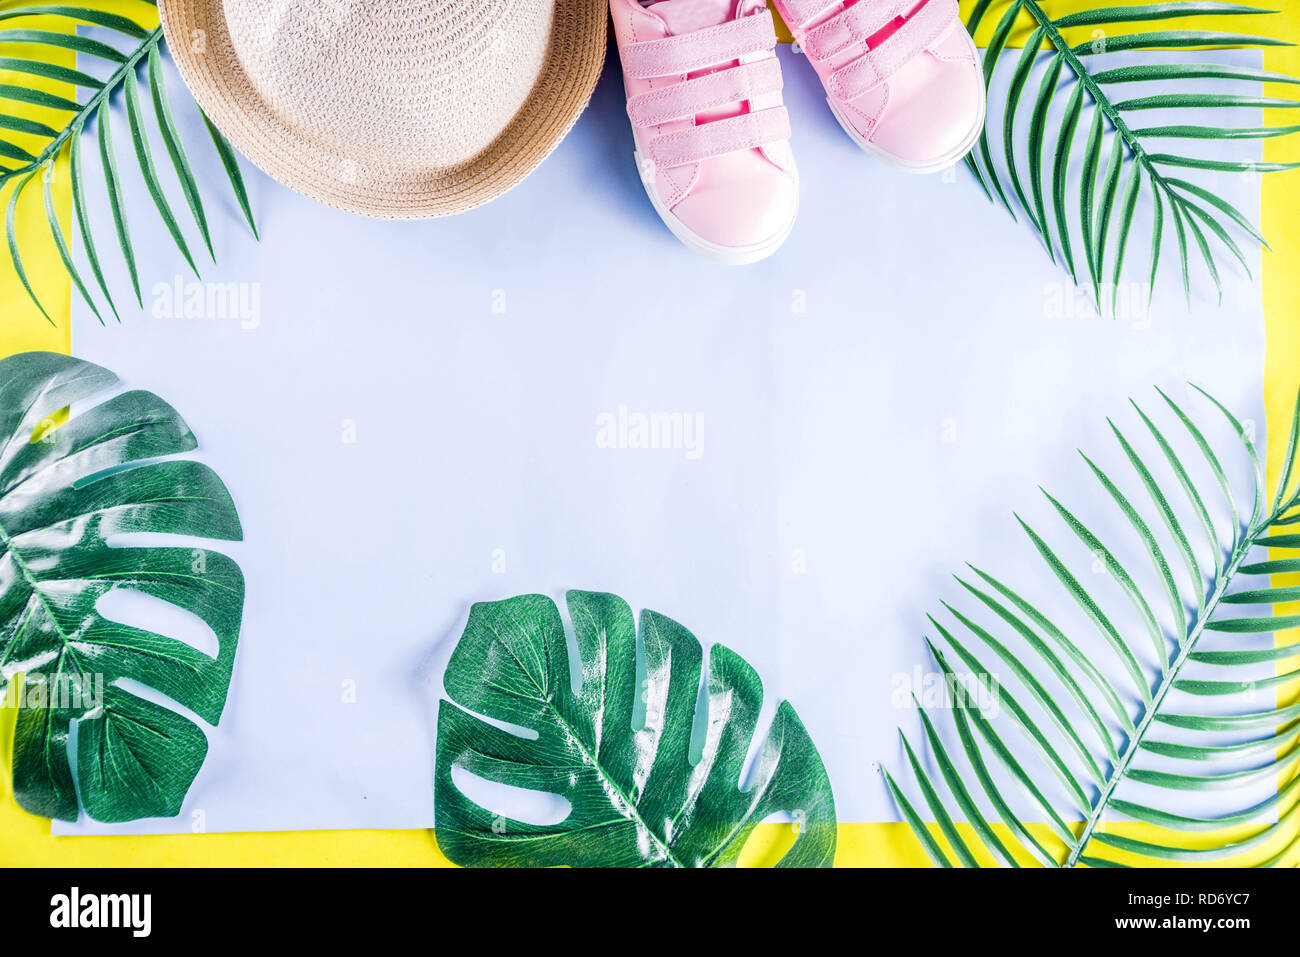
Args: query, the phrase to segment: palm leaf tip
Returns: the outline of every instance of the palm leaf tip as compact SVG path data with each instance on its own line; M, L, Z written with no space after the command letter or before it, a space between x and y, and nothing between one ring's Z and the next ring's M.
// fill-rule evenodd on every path
M716 645L709 656L707 689L712 708L720 708L695 765L689 754L705 657L698 641L681 625L655 612L642 613L639 629L628 605L614 595L574 591L566 596L583 677L576 694L569 677L567 641L559 611L549 598L534 595L475 605L443 678L449 700L439 705L435 790L435 837L453 861L469 865L720 866L735 864L759 821L783 811L798 823L798 836L776 866L827 866L833 861L836 839L834 803L823 763L792 706L780 704L748 781L740 780L744 760L756 731L763 689L756 673L736 653ZM570 804L567 816L556 824L536 824L492 813L461 792L452 777L456 767L491 782L559 795ZM645 727L634 727L638 645L646 661ZM527 739L484 722L478 716L537 732Z
M921 804L908 804L906 789L890 787L896 804L920 842L962 840L947 853L957 861L1023 862L1026 854L1049 866L1116 866L1133 862L1197 863L1244 860L1271 867L1285 859L1285 829L1278 826L1300 815L1292 786L1260 804L1253 786L1300 767L1300 704L1261 712L1256 698L1300 677L1300 642L1271 648L1225 644L1206 635L1249 636L1300 627L1300 615L1285 614L1284 604L1300 596L1300 588L1260 583L1259 576L1300 571L1300 536L1286 531L1285 518L1300 505L1300 490L1291 490L1300 441L1300 397L1273 507L1245 513L1224 467L1231 455L1246 457L1259 483L1262 463L1241 422L1198 386L1188 391L1231 425L1236 441L1218 449L1191 410L1158 388L1170 426L1133 404L1157 457L1167 458L1171 487L1163 489L1145 463L1148 457L1110 421L1137 485L1149 491L1146 513L1171 513L1174 501L1198 522L1218 553L1212 575L1173 586L1163 545L1155 542L1141 513L1095 463L1083 456L1121 509L1178 606L1195 605L1196 617L1184 622L1174 657L1163 664L1153 693L1141 703L1116 748L1075 674L1108 690L1144 638L1125 627L1110 634L1110 655L1089 655L1077 673L1061 655L1080 648L1077 640L1052 630L1043 615L1022 601L1012 611L970 585L966 591L1011 628L1012 645L961 611L958 603L942 603L957 624L950 630L929 618L965 666L982 673L978 649L992 653L1030 694L1024 703L1008 694L997 720L1037 752L1030 763L1014 757L990 722L957 695L954 707L931 711L922 721L935 770L929 770L909 743L903 747ZM1104 599L1066 566L1040 535L1021 522L1050 571L1094 621L1117 620ZM1012 789L1027 795L1053 825L1063 846L1046 861L1031 830L1017 828ZM1084 804L1047 796L1046 777L1069 783L1073 768L1102 767L1099 785L1084 794ZM1153 604L1118 565L1110 573L1147 625L1133 628L1164 642L1162 630L1151 632ZM1184 431L1206 465L1205 479L1195 479L1168 439L1172 428ZM1134 837L1116 835L1108 824L1118 813L1163 829ZM1075 515L1053 498L1053 508L1073 533L1091 547L1097 539ZM1007 829L986 834L973 796L981 792ZM1206 518L1213 501L1241 522L1227 530ZM1196 793L1205 811L1194 817L1175 801L1177 794ZM1058 752L1038 728L1051 723L1073 752ZM945 675L952 674L941 649L927 637L926 646ZM938 726L949 723L963 747L950 751ZM938 834L928 837L918 806L926 807ZM1271 609L1248 618L1230 610L1253 605ZM1165 740L1159 728L1183 729L1179 740ZM1267 559L1269 548L1289 550L1291 558ZM1068 828L1064 822L1082 811L1083 827ZM944 824L966 819L969 832ZM1071 733L1075 726L1095 732L1086 738Z
M169 162L203 245L214 258L210 229L195 176L169 103L162 74L163 31L126 15L45 0L31 0L17 8L0 11L0 49L14 49L14 56L1 56L4 68L26 80L2 85L1 98L59 114L48 124L0 110L0 128L38 139L32 150L21 150L0 135L0 155L16 162L0 170L0 188L12 184L14 203L32 175L46 176L62 158L71 163L73 222L99 295L120 321L94 241L80 157L80 138L87 122L97 119L100 164L122 259L138 306L143 304L121 181L105 106L120 89L124 94L132 152L160 220L189 267L198 275L187 240L165 194L164 176L155 164L137 85L139 68L144 66L157 125ZM64 269L81 299L103 321L86 281L79 275L72 255L73 235L64 235L57 216L46 215L46 223ZM207 123L230 186L243 215L256 237L251 207L236 156L222 136ZM28 297L52 323L21 262L29 240L10 229L6 239L11 261ZM32 16L55 17L65 29L21 26ZM74 32L80 25L102 28L112 34L103 41ZM71 97L48 91L38 84L52 84L74 91ZM70 52L78 58L77 70L60 63ZM77 89L89 91L83 103L74 97ZM8 27L6 21L18 21L20 26ZM55 196L56 212L62 197Z
M1271 37L1199 28L1196 18L1219 16L1268 16L1276 11L1259 7L1183 0L1094 7L1054 18L1040 0L1001 0L976 5L968 22L972 31L986 20L999 17L983 67L991 90L994 71L1009 56L1013 63L1001 117L991 108L989 128L1001 127L1004 169L991 163L987 136L968 162L987 194L998 196L1011 212L1022 208L1053 261L1061 260L1077 284L1082 264L1098 309L1104 313L1103 278L1117 291L1124 275L1130 240L1144 196L1151 206L1152 240L1148 270L1152 289L1159 272L1166 211L1170 214L1188 306L1192 303L1191 258L1202 260L1221 302L1223 279L1218 257L1222 248L1250 274L1248 262L1232 232L1238 229L1255 242L1264 241L1257 227L1210 191L1208 196L1177 187L1177 170L1272 173L1297 168L1294 162L1207 158L1183 149L1191 142L1264 140L1293 135L1296 129L1281 124L1239 128L1212 118L1243 106L1295 106L1294 100L1227 91L1262 82L1300 83L1296 77L1230 64L1207 64L1197 48L1245 47L1254 49L1291 44ZM1113 90L1195 79L1212 80L1224 88L1217 92L1136 93L1119 100ZM1140 110L1197 110L1204 123L1138 127L1131 123ZM1095 54L1125 52L1134 57L1170 50L1187 61L1094 67ZM1134 32L1073 45L1064 38L1064 31L1135 23ZM995 41L1020 18L1028 19L1033 32L1024 52L1006 53ZM1023 94L1035 71L1043 75L1037 99L1028 100ZM1090 110L1095 110L1087 137L1079 137L1077 127ZM1049 111L1063 117L1054 135L1047 128ZM1181 19L1189 23L1169 30L1152 26ZM1026 144L1014 137L1017 129L1025 131ZM1155 144L1177 144L1177 149L1155 148ZM1046 149L1054 150L1050 162L1043 162ZM1111 315L1118 301L1112 294Z

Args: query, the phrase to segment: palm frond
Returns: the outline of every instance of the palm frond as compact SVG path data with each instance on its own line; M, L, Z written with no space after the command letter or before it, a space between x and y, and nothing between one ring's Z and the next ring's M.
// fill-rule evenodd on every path
M1300 555L1300 486L1296 485L1300 437L1299 398L1277 489L1267 496L1263 466L1248 429L1219 402L1196 388L1205 415L1227 423L1224 436L1253 475L1253 501L1248 504L1235 492L1225 461L1195 418L1159 389L1163 417L1133 406L1155 452L1143 456L1136 441L1111 423L1128 474L1114 478L1084 455L1106 503L1124 517L1131 539L1115 550L1061 502L1047 494L1051 510L1115 588L1093 585L1027 521L1017 519L1047 571L1081 613L1077 629L1061 628L1021 593L979 568L958 579L974 609L944 603L945 618L930 617L937 638L926 641L948 693L946 723L932 700L921 714L925 744L937 774L926 768L917 745L904 734L904 755L936 834L895 776L885 771L887 787L922 845L937 864L974 866L988 858L1015 866L1033 859L1048 866L1210 863L1252 855L1256 866L1290 862L1300 844L1300 702L1277 706L1273 694L1300 678L1300 640L1264 646L1257 638L1300 627L1300 616L1280 609L1300 600L1300 587L1271 582L1270 577L1300 572L1300 557L1269 558L1269 549ZM1132 575L1119 555L1141 555L1152 567L1142 576ZM1058 847L1048 850L1024 819L1042 820ZM1113 826L1118 815L1150 828L1136 834ZM1148 503L1140 509L1121 488L1141 489ZM1000 715L986 716L978 702L996 701ZM1261 788L1282 783L1261 801Z
M171 168L203 245L212 257L212 238L198 183L170 107L162 71L163 34L155 16L140 18L48 0L22 0L0 4L0 72L46 82L40 88L20 83L0 83L0 192L9 189L5 221L6 243L17 277L42 314L53 323L24 267L25 248L16 228L16 211L23 194L36 179L42 183L49 234L74 288L102 323L103 318L89 284L76 267L71 238L62 227L51 186L61 160L66 159L72 188L73 232L79 236L95 287L115 316L119 316L92 232L92 220L81 156L83 132L93 124L104 182L103 187L127 275L138 304L143 302L110 117L110 101L120 90L124 100L132 153L161 220L177 249L197 276L198 268L179 220L168 199L150 139L145 103L147 98ZM236 200L254 236L258 233L237 159L227 140L204 118ZM113 43L76 33L80 27L93 27L113 38ZM50 114L48 123L35 120L15 103ZM42 88L50 82L70 87L65 96ZM83 69L66 66L71 53ZM141 71L145 73L146 93L140 92Z
M1300 125L1232 125L1234 109L1300 109L1300 98L1257 95L1261 84L1300 84L1299 78L1244 66L1200 62L1202 48L1264 48L1288 43L1256 34L1192 28L1165 29L1168 22L1207 16L1261 16L1276 12L1239 3L1173 0L1100 7L1053 18L1038 0L979 0L967 21L972 35L983 24L994 23L983 63L987 83L1003 59L1015 63L1000 118L992 110L983 137L965 161L984 190L1014 217L1020 209L1054 261L1061 261L1075 283L1089 286L1099 309L1114 315L1143 195L1151 205L1152 239L1147 272L1154 286L1169 221L1176 239L1185 292L1190 305L1192 256L1200 258L1222 299L1223 283L1215 249L1224 249L1249 272L1236 232L1263 244L1263 237L1247 216L1211 189L1186 181L1184 171L1261 174L1297 168L1298 162L1263 162L1255 156L1227 159L1195 155L1194 143L1262 141L1300 133ZM1096 54L1121 52L1181 54L1185 62L1137 63L1093 69ZM1185 84L1200 80L1217 81L1218 91L1169 91L1169 83ZM1031 31L1022 52L1007 52L1008 41L1017 28L1027 25ZM1177 111L1190 119L1177 123L1143 121L1150 111ZM1071 171L1081 171L1077 196L1069 197ZM989 139L991 128L1000 130L1001 149L996 152ZM1070 42L1081 30L1093 35L1089 42ZM1222 84L1240 85L1241 92L1223 92ZM1070 206L1077 208L1078 224L1070 223ZM1110 36L1115 27L1133 31Z

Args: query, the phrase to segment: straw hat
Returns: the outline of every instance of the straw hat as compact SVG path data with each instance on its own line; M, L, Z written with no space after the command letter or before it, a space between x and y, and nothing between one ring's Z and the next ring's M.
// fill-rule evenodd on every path
M504 193L531 172L563 138L586 106L602 67L606 45L606 0L158 0L166 40L182 76L207 116L243 154L281 183L329 206L378 218L425 218L462 212Z

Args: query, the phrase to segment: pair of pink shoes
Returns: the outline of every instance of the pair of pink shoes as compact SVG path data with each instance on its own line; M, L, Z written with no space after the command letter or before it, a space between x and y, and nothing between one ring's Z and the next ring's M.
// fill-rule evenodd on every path
M774 21L763 0L610 0L636 146L636 157L649 197L666 224L689 248L727 265L755 262L775 252L790 233L798 210L799 180L789 142L790 122L783 102ZM958 18L958 0L773 0L824 85L831 110L848 135L867 152L901 169L919 173L939 171L961 160L980 137L985 115L984 81L975 46Z

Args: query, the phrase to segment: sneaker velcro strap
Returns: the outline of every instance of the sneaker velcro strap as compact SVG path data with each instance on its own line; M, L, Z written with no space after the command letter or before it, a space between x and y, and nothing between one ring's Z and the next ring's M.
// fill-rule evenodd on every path
M809 22L832 6L836 4L839 0L778 0L778 8L790 27L800 27ZM871 5L872 0L863 0L856 6L867 6Z
M776 42L775 26L770 11L766 9L758 13L690 33L626 45L621 52L623 69L629 77L643 79L684 74L722 64L755 53L774 50Z
M688 129L661 135L655 138L649 145L650 158L657 168L670 168L698 162L709 158L743 150L757 148L770 143L788 139L791 133L788 114L784 106L765 109L707 123Z
M914 5L915 0L875 0L875 2L860 2L842 11L818 26L808 31L801 42L801 46L808 55L815 59L825 59L839 53L857 43L863 43L884 28Z
M950 32L958 22L959 11L958 0L928 0L924 7L876 48L865 53L832 73L827 86L832 95L843 101L851 101L879 87L916 56L933 46Z
M628 99L627 110L633 125L640 128L648 128L727 105L753 99L758 96L779 92L783 85L779 61L773 56L762 60L749 62L636 95Z

